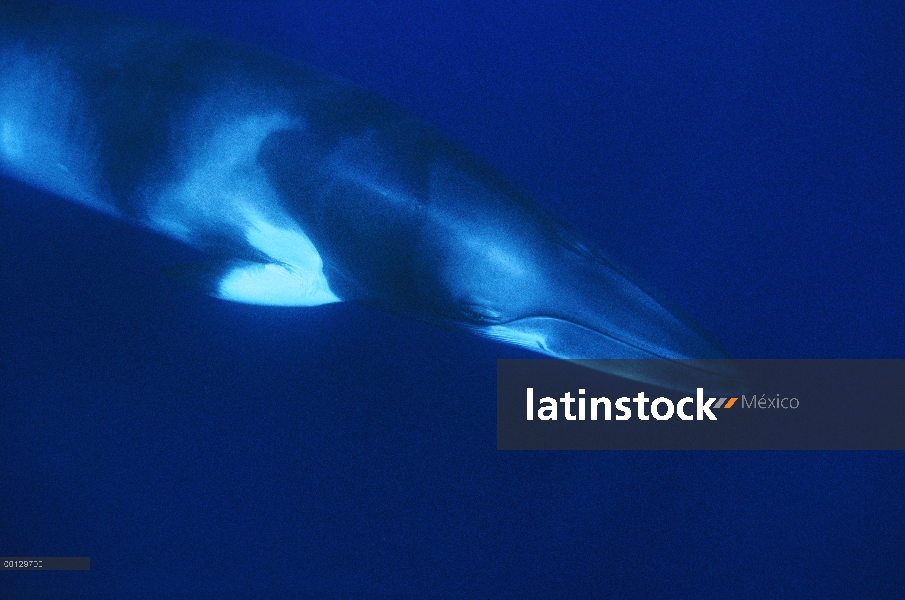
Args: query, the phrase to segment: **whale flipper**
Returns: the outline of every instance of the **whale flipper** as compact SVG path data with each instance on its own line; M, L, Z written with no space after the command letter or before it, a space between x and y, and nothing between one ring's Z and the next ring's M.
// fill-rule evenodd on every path
M235 302L267 306L307 307L342 301L325 284L321 273L302 270L296 266L285 263L263 262L248 260L224 259L203 261L175 266L163 270L168 276L192 288L219 299Z

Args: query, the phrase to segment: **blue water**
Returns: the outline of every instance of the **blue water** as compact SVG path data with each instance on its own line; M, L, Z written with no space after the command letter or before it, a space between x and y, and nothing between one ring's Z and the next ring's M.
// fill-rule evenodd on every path
M500 452L495 449L495 360L529 352L345 304L306 309L275 309L230 304L198 295L166 279L160 269L194 257L185 247L4 179L0 201L0 553L7 556L91 556L91 572L0 573L0 598L901 598L905 583L905 454L853 452ZM679 7L650 2L501 3L479 2L207 2L83 0L220 34L309 62L389 97L484 156L591 237L643 280L699 320L738 358L905 357L905 11L900 3L698 2Z

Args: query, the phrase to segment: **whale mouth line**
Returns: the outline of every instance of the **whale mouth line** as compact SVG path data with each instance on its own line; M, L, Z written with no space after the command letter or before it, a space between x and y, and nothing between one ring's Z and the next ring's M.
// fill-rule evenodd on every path
M507 324L484 327L474 327L475 332L499 341L520 346L556 359L567 360L595 370L673 389L682 389L702 385L713 388L731 390L744 384L744 376L728 357L715 350L706 356L691 349L686 353L668 348L654 349L638 343L633 339L623 339L568 318L538 315L510 320Z
M608 333L600 331L592 327L568 318L544 314L538 314L525 317L520 317L503 322L493 323L493 326L504 326L532 321L548 320L572 326L602 337L641 353L649 354L651 359L676 360L680 360L684 357L671 357ZM587 359L592 360L600 357L563 356L560 358L573 359ZM553 350L544 346L544 350L550 353L554 352ZM628 358L637 358L635 357L625 357Z

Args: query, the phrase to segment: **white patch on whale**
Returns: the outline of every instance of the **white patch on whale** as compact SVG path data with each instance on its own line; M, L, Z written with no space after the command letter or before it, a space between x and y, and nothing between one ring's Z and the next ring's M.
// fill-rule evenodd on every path
M323 263L315 247L301 231L275 227L263 220L253 220L245 236L249 243L278 262L270 264L249 263L229 271L220 282L217 296L223 299L246 303L277 306L312 306L341 301L330 289L323 271Z
M253 263L249 266L238 267L227 274L220 282L217 297L228 300L252 304L279 306L293 306L298 305L300 287L298 277L290 270L280 265Z

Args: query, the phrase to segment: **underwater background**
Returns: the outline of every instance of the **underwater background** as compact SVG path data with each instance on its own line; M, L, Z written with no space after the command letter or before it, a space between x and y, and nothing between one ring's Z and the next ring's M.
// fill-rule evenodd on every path
M188 248L7 179L0 179L0 550L3 556L91 556L90 572L0 572L0 598L901 598L905 583L905 452L505 452L496 450L496 359L536 356L510 346L413 322L351 304L287 310L232 304L200 295L169 280L161 269L196 257ZM388 97L486 158L665 297L697 319L737 358L905 358L905 6L900 2L653 2L269 1L82 0L73 4L116 10L222 35L323 68Z

